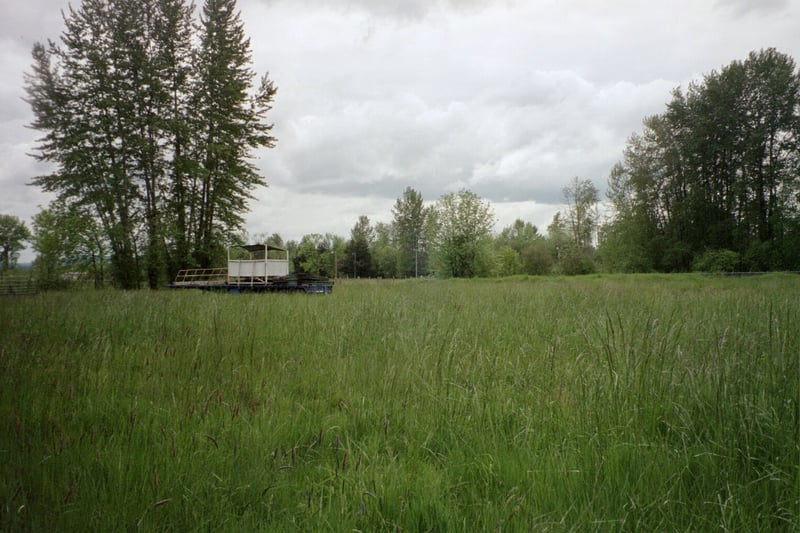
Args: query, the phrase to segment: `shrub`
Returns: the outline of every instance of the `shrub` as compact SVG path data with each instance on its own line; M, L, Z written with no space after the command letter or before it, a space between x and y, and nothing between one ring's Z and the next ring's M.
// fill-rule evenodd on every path
M560 264L561 272L566 275L582 275L595 273L596 269L593 261L586 251L577 249L571 249L563 257Z
M734 251L725 249L716 250L715 249L705 251L703 254L695 257L692 263L692 267L694 271L703 272L732 272L736 271L740 262L739 254Z
M538 244L538 243L529 246L522 251L522 269L524 273L534 275L544 275L550 273L553 265L553 260L552 255L547 247L544 243Z

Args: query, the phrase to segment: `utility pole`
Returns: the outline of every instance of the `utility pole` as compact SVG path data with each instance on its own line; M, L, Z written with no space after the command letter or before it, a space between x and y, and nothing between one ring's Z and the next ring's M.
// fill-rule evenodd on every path
M418 251L420 244L420 239L419 235L417 235L415 241L415 278L419 277L418 276Z

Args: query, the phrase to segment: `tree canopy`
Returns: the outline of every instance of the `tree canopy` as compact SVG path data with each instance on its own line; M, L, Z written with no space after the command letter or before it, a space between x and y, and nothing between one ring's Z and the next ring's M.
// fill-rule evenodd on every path
M691 84L686 92L676 89L664 113L644 119L642 132L629 138L622 162L613 168L609 179L608 196L614 211L614 220L604 231L608 243L616 252L607 256L628 256L626 268L674 271L689 270L698 258L710 250L729 250L738 257L739 268L745 270L796 269L800 266L800 146L800 75L792 58L773 49L752 52L745 61L735 61L718 72L713 70L700 82Z
M25 248L23 242L28 240L32 237L25 224L17 217L6 214L0 214L0 261L2 261L2 269L7 270L15 266L20 251Z
M372 275L372 257L371 250L375 237L375 230L372 226L368 217L362 214L351 230L351 237L346 246L343 261L343 266L342 271L349 274L353 277L368 277Z
M33 179L34 184L57 195L58 201L95 220L109 242L113 279L124 288L137 287L143 271L153 288L170 272L190 265L209 266L221 253L227 235L242 230L243 216L254 188L266 184L249 161L254 149L275 145L265 118L277 89L266 75L254 87L249 44L233 0L205 0L199 25L194 24L193 5L184 0L83 0L78 8L70 7L64 17L65 29L59 42L37 43L33 49L33 68L26 78L27 99L35 115L32 127L44 133L34 155L40 160L56 164L54 173Z
M85 271L91 278L96 286L102 286L106 264L107 244L99 227L94 223L94 219L79 212L76 206L67 206L56 200L47 208L41 210L34 218L33 248L38 253L34 265L40 288L60 287L63 283L63 274L70 271Z
M406 276L416 276L427 273L429 261L428 256L429 241L426 229L431 209L425 206L421 193L408 186L404 191L402 197L398 198L392 210L395 235L398 250L399 270Z
M487 274L490 270L490 239L495 220L494 214L490 204L470 190L462 190L457 193L448 193L439 198L434 208L435 226L435 241L437 252L438 265L447 277L472 277Z

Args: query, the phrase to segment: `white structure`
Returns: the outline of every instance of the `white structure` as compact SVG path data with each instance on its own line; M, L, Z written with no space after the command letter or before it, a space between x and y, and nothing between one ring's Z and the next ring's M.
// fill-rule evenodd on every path
M248 259L231 259L231 249L228 250L227 280L229 284L240 285L251 285L266 284L270 278L287 276L289 272L288 250L270 245L243 245L237 247L245 250L250 254Z

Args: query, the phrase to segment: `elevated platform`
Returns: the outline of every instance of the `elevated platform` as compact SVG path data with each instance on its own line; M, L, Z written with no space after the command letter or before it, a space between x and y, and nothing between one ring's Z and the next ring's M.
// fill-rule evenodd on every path
M289 274L289 264L288 251L282 248L270 245L247 245L233 247L247 252L247 257L232 257L231 248L228 252L228 268L206 268L181 270L169 287L221 291L234 293L249 292L298 292L328 294L332 292L333 282L325 277L302 273Z

